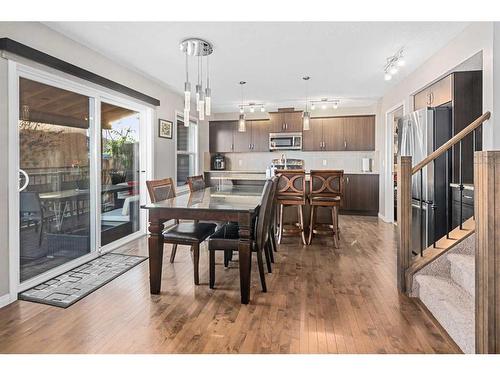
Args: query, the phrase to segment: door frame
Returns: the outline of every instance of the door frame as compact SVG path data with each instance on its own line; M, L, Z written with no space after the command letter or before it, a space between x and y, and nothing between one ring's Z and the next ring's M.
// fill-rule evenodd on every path
M384 206L385 212L384 221L391 223L394 223L394 194L392 170L393 166L393 125L394 113L401 108L403 109L403 115L407 114L408 107L406 101L403 100L387 110L385 114L385 128L386 150L385 160L386 160L384 171L385 173L385 182L386 189L382 189L381 191L386 191L385 202Z
M140 169L147 171L140 174L140 182L141 190L140 205L145 204L147 198L145 184L145 180L151 178L153 165L154 145L152 136L154 112L152 107L108 92L102 89L83 84L69 78L26 65L12 60L8 60L8 108L9 168L8 172L9 186L9 288L10 302L17 300L18 293L34 286L80 265L135 239L146 235L147 212L141 210L140 218L141 222L139 231L100 248L100 187L100 153L100 100L139 111L141 128L140 143L153 147L140 147ZM18 129L19 107L19 77L25 78L49 85L81 94L89 97L91 120L89 131L90 145L90 170L95 172L90 175L91 197L90 201L95 210L95 214L90 213L91 245L90 253L47 271L24 282L20 282L19 206L18 180L19 176L19 134Z

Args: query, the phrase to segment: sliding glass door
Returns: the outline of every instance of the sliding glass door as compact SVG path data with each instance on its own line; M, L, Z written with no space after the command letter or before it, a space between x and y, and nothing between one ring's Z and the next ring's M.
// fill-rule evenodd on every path
M145 213L139 206L146 201L144 186L150 157L150 148L143 147L145 140L151 141L147 125L151 120L151 111L139 104L24 67L9 78L14 92L18 93L16 100L11 100L11 113L16 113L10 121L13 132L18 134L12 147L14 158L11 175L19 173L18 186L13 186L11 220L17 239L12 246L13 258L17 264L14 277L19 283L18 292L23 290L80 264L98 255L98 251L110 251L137 235L145 234Z
M140 212L139 208L141 187L140 182L140 113L136 111L117 105L101 102L101 223L101 245L106 245L140 230Z
M23 282L91 252L91 208L94 202L89 188L93 172L90 162L90 122L93 100L87 96L21 77L19 81L19 116L18 120L20 181L19 204L20 282Z

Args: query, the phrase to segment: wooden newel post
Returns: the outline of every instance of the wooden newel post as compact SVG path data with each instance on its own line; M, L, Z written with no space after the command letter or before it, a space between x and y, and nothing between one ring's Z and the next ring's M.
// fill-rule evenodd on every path
M406 293L406 281L405 274L410 265L411 253L410 245L411 241L411 189L412 167L412 156L398 156L397 181L397 212L398 234L397 267L397 285L400 292Z
M500 151L481 151L475 153L474 158L475 215L476 225L475 279L475 313L476 353L500 353Z

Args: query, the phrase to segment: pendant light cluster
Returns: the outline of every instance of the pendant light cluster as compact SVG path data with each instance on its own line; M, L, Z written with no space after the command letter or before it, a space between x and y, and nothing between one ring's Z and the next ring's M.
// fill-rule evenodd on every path
M187 128L189 125L189 116L191 108L191 83L189 80L189 58L190 56L195 58L197 66L197 81L195 88L196 109L198 113L199 120L204 120L205 116L211 116L211 91L209 75L209 57L213 52L213 48L212 44L204 40L196 38L190 38L180 42L180 49L185 55L185 64L186 78L184 86L184 123ZM206 57L206 85L204 89L203 85L203 58Z
M391 56L386 59L386 63L384 67L384 79L387 81L391 80L394 75L398 73L400 67L404 66L405 62L403 58L403 49L400 49L397 53L392 56Z

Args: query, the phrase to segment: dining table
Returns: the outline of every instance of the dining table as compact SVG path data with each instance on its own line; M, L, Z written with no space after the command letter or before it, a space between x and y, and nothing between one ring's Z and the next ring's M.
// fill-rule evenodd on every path
M239 227L239 268L241 299L241 304L248 304L250 300L251 268L251 255L253 232L253 221L259 210L263 186L243 185L230 185L228 186L210 187L184 194L162 201L141 206L142 209L148 210L149 216L149 236L148 241L150 288L150 294L160 294L161 286L164 240L163 242L164 223L172 219L227 222L237 222Z

